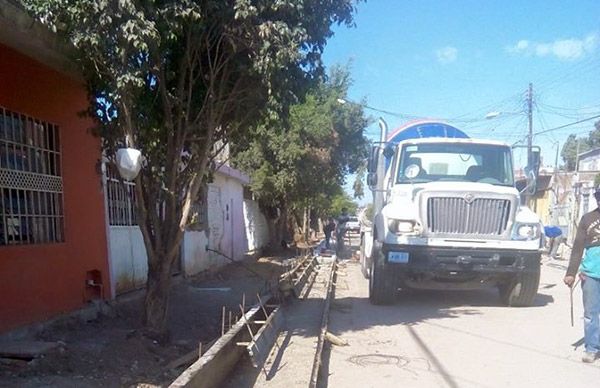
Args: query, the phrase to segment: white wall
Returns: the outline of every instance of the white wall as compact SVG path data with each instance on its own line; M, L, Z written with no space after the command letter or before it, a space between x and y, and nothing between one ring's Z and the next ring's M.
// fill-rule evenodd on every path
M219 254L205 251L206 246L223 254L235 260L241 260L250 249L249 241L250 235L254 236L255 232L247 233L247 227L246 214L243 197L243 186L241 181L223 174L216 173L214 181L208 187L207 210L207 230L200 232L187 231L184 238L183 259L183 264L186 276L191 276L206 270L212 270L230 263L230 260ZM260 242L263 238L260 231L258 238L253 237L253 247L258 247L254 242ZM263 221L257 213L251 217L257 221L261 226ZM259 212L257 205L255 210ZM264 222L266 228L266 218Z
M579 160L579 166L578 170L581 171L600 171L600 156L598 155L593 155L595 156L590 156L590 157Z
M138 226L110 226L108 230L110 242L109 246L110 248L109 256L111 261L111 274L115 282L115 292L117 295L128 291L143 287L147 279L147 257L142 235Z
M209 187L208 215L209 229L209 247L219 251L235 260L240 260L247 251L248 244L247 242L243 209L243 186L238 180L227 177L220 174L216 174L214 182ZM220 190L210 190L216 187Z
M269 230L267 220L263 213L261 212L257 202L250 200L243 200L244 208L244 215L247 240L248 244L247 248L250 253L266 246L269 242Z
M205 231L186 231L184 235L183 246L183 267L185 275L193 275L209 269L214 264L208 254L205 248L208 243L207 237Z
M241 260L245 254L264 247L268 242L268 225L256 202L243 199L243 183L247 183L242 175L233 177L223 173L216 173L214 182L209 185L207 203L207 229L203 231L186 231L182 245L182 271L187 276L192 276L206 270L212 270L230 263L228 259L219 254L206 251L206 246L236 260ZM117 295L130 290L143 287L147 279L147 258L142 236L138 226L111 226L108 228L112 279ZM226 171L231 173L232 168Z

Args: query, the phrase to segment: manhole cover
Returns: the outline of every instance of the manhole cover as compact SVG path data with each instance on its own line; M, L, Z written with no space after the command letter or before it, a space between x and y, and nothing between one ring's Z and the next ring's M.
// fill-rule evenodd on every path
M409 363L409 360L405 358L400 356L381 354L367 354L365 355L358 355L350 357L348 361L352 363L360 366L377 365L391 365L401 367L403 367Z

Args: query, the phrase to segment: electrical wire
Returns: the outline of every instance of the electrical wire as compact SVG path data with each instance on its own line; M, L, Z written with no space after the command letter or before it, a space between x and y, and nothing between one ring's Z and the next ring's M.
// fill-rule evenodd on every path
M582 107L578 108L565 107L561 107L539 102L540 106L544 107L545 108L552 109L560 111L560 110L573 111L577 111L593 109L600 107L600 103L596 104L596 103Z
M536 90L545 92L554 88L558 85L564 84L570 82L591 72L596 71L599 64L595 56L590 56L590 57L582 61L575 63L566 70L562 67L557 69L554 73L539 80L535 83L536 87Z
M488 112L489 110L503 106L509 102L514 102L516 98L519 102L522 98L522 92L515 94L508 96L508 97L496 102L488 104L469 112L449 119L449 121L454 121L470 116L474 116L478 113L483 112Z
M538 135L554 131L568 127L581 123L600 118L600 114L598 115L597 115L580 120L570 123L559 126L542 131L534 133L534 135Z

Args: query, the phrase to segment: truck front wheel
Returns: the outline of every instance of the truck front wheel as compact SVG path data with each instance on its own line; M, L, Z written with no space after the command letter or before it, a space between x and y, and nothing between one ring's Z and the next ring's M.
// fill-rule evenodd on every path
M499 285L500 298L505 305L516 307L527 307L532 305L538 290L540 279L540 267L538 263L536 267L529 270L518 275L513 279Z
M381 305L391 304L394 302L397 288L395 283L394 274L386 264L382 249L382 244L374 240L371 258L371 268L369 280L369 298L372 304Z

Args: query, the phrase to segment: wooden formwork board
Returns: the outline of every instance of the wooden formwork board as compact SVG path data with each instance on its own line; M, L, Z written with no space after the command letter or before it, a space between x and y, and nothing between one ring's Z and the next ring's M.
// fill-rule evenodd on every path
M299 297L311 274L314 270L316 263L316 259L313 257L307 262L302 271L302 272L294 282L293 290L296 297Z
M312 259L312 257L310 256L304 256L298 260L297 261L295 266L290 270L280 275L280 281L283 281L290 280L295 273L299 271L299 269L303 266L306 261Z
M218 387L228 375L246 350L245 347L239 346L239 343L250 342L252 339L246 327L246 323L254 322L254 317L262 313L264 306L258 304L249 309L231 329L218 339L212 347L193 364L180 375L169 387L171 388L190 387L207 388ZM263 300L267 301L272 297L269 295L263 297Z
M247 351L254 367L259 368L263 366L274 344L275 344L284 322L283 313L279 307L276 307L269 315L265 323L254 336L254 338L247 347Z
M310 276L310 273L314 271L314 266L317 264L315 256L307 256L300 259L296 265L290 270L280 276L279 287L280 291L285 292L292 291L295 296L299 296L306 283Z

